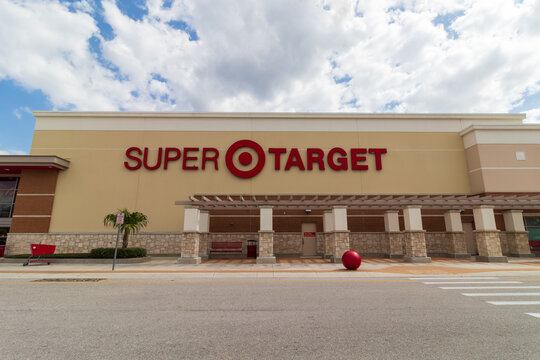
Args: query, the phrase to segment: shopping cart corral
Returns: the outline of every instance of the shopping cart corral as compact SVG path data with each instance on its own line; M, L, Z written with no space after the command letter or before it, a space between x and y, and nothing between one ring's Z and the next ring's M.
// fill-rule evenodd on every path
M31 263L43 263L50 264L51 260L44 259L40 258L44 255L50 255L55 253L56 245L35 244L31 244L31 256L23 264L23 266L27 266Z

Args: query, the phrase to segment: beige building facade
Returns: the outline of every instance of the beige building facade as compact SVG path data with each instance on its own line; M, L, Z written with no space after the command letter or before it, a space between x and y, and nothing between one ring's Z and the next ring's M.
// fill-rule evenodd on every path
M256 261L273 263L276 256L320 256L338 261L344 251L351 249L365 255L399 257L412 261L428 262L430 256L473 257L487 261L504 261L506 256L531 256L530 248L539 234L540 218L540 125L523 124L523 114L365 114L239 113L34 112L36 124L30 156L0 156L0 180L12 184L4 199L6 205L11 194L9 214L0 220L7 236L6 254L28 253L29 244L36 242L57 244L57 252L84 252L96 247L113 246L114 233L103 225L103 216L122 208L142 212L149 217L149 227L133 237L130 244L147 248L150 254L178 254L181 263L197 263L210 256L248 256L248 245L256 243Z

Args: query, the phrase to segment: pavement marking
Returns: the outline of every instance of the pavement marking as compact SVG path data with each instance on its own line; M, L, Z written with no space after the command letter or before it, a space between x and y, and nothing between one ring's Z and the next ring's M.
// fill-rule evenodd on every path
M189 283L267 283L271 282L280 283L324 282L392 282L413 283L416 281L410 280L377 280L355 279L331 279L309 280L270 280L272 279L264 280L104 280L97 282L59 282L55 279L51 279L51 281L46 281L49 279L44 279L38 282L34 280L29 279L29 281L0 281L0 284L43 284L47 283L64 284L86 284L90 283L94 284L117 283Z
M437 284L514 284L521 283L521 281L444 281L438 282L440 281L436 281L434 282L424 282L422 283L430 285Z
M540 279L536 279L526 278L524 279L508 279L506 280L519 281L540 281Z
M488 303L494 305L540 305L540 301L485 301Z
M526 292L524 293L461 293L462 295L467 296L540 296L540 292L534 292L528 293L530 292Z
M540 313L525 313L528 315L538 318L540 318Z
M415 280L493 280L500 279L497 277L489 277L485 276L487 277L411 277L408 279Z
M456 289L465 290L472 289L476 290L481 289L540 289L540 286L456 286L454 287L438 287L441 289L447 290Z

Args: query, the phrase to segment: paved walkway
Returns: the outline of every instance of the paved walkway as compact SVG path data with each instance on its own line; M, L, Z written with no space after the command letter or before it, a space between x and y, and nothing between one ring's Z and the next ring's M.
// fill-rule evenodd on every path
M335 264L323 259L282 258L278 260L277 264L257 264L252 260L241 259L231 260L212 260L206 261L199 265L186 265L178 264L176 257L156 257L147 262L135 264L117 264L115 272L111 272L111 264L90 264L74 263L70 264L32 265L24 267L19 263L8 263L0 261L0 278L10 278L27 275L32 276L40 274L47 274L51 276L56 276L60 274L96 274L106 274L126 277L131 276L154 276L195 277L276 277L296 276L339 277L402 277L414 275L465 275L469 274L509 276L540 276L540 259L510 258L508 263L483 263L470 260L459 260L443 258L433 258L431 264L413 264L397 259L365 258L357 271L348 271L340 264Z

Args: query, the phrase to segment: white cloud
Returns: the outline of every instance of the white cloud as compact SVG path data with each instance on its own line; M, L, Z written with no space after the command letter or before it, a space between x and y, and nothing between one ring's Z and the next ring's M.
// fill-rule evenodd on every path
M0 150L0 155L26 155L29 153L24 151L19 150Z
M526 110L527 118L525 121L525 122L530 123L540 123L540 108L536 108L534 109Z
M521 3L506 0L482 1L465 0L424 2L387 0L355 3L347 0L310 1L252 1L178 0L165 9L160 0L150 0L147 5L148 14L137 22L122 13L113 0L103 0L104 18L116 35L109 41L100 35L91 1L81 1L73 6L74 12L56 1L16 1L0 0L0 42L5 54L0 59L0 79L13 79L30 89L41 89L56 107L92 110L261 111L354 111L369 112L389 110L403 112L507 112L523 102L523 97L540 91L540 52L534 44L540 43L540 0L525 0ZM437 15L460 14L448 27L458 36L453 39L442 24L434 25ZM191 41L186 32L167 25L171 20L184 22L197 32L198 41ZM89 49L89 39L99 39L102 52L101 60Z
M32 110L28 107L24 106L25 107L19 107L14 110L13 113L17 119L21 119L24 113L32 114Z

